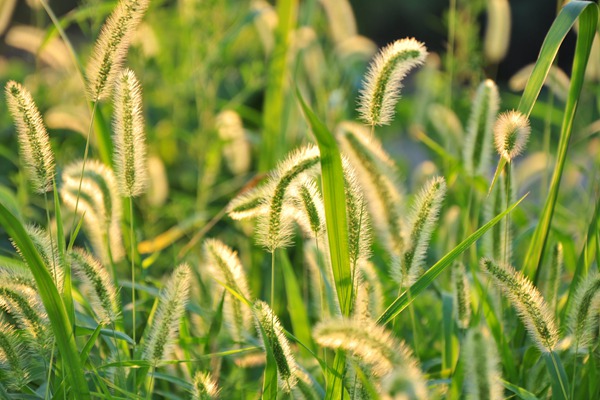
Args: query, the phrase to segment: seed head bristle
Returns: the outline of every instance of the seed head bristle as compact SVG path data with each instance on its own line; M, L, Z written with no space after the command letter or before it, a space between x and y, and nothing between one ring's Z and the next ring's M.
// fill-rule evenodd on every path
M504 398L503 393L503 388L500 382L501 377L497 352L495 343L490 338L487 330L469 330L464 347L464 356L466 373L465 378L466 393L469 400L482 399L499 400Z
M316 183L312 178L305 178L293 187L291 192L292 202L297 210L296 217L296 221L309 237L318 237L324 231L325 227L324 206L322 198Z
M216 126L219 136L223 143L223 154L228 167L236 175L242 175L247 173L251 164L251 148L245 132L242 120L237 112L230 110L225 110L218 114L216 118Z
M472 175L483 175L487 173L490 166L491 151L492 143L492 130L493 126L499 106L499 98L498 89L496 85L493 81L488 79L480 84L478 88L472 104L471 113L469 118L464 146L463 159L464 165L467 172Z
M114 100L115 115L113 125L114 129L115 155L115 170L119 188L121 195L125 197L135 197L143 193L147 186L147 181L148 168L146 162L146 144L142 106L141 86L132 70L125 69L119 76L115 83Z
M403 79L410 70L423 64L428 52L423 44L412 38L404 38L388 45L379 52L370 65L364 81L364 88L360 94L358 110L362 119L371 125L388 125L392 121L396 104L400 96L401 83Z
M47 349L49 342L50 336L47 328L49 323L45 310L40 300L36 290L26 286L13 284L4 284L0 286L0 309L11 316L16 322L20 331L37 346L41 349Z
M40 255L58 290L61 291L63 286L64 272L58 257L58 250L55 243L53 243L48 232L43 228L33 225L26 225L26 231L34 246ZM13 245L17 251L22 257L25 262L26 260L22 253L21 249L13 241ZM32 288L36 288L35 284Z
M73 212L77 205L77 213L84 216L84 227L96 254L104 264L121 260L124 255L124 251L121 231L122 203L118 191L116 179L112 170L97 160L88 160L85 164L85 170L81 179L83 161L79 160L68 165L64 170L62 176L61 197L66 207ZM79 190L81 181L81 192Z
M457 324L461 329L466 329L468 328L471 316L471 305L470 288L464 264L460 263L457 263L452 270L452 276L454 304L455 304L456 310L455 316Z
M497 152L509 162L520 154L524 149L530 134L530 126L527 117L519 112L514 110L503 113L499 115L494 126L494 140Z
M403 245L401 215L402 196L397 177L397 169L390 157L383 149L380 142L368 132L364 126L349 122L342 122L338 128L338 136L343 152L349 159L355 170L356 174L367 200L367 204L376 231L383 243L391 254L398 254L402 249Z
M410 218L407 225L410 229L406 247L399 260L393 263L393 276L401 287L405 288L413 284L420 272L426 253L429 242L437 221L440 208L446 192L446 184L443 177L435 177L428 181L415 200Z
M87 90L89 98L93 101L98 101L108 97L123 65L132 37L149 5L149 0L120 0L116 7L105 23L95 44L87 69Z
M30 378L30 374L27 365L28 360L22 339L19 336L17 332L12 326L0 321L0 375L9 390L20 391L24 385L26 385Z
M98 317L100 324L105 325L115 323L119 317L119 308L117 291L106 269L102 264L83 249L76 249L69 253L69 257L73 270L78 277L82 280L86 293L88 293L90 302L94 311Z
M207 239L204 243L204 251L206 255L211 276L237 292L250 302L253 298L250 292L245 272L236 252L217 239ZM241 341L244 334L248 332L252 325L252 317L250 313L246 312L243 305L238 299L226 292L224 307L224 314L227 325L233 337L237 341Z
M17 130L21 156L24 162L26 170L37 193L44 193L52 189L52 182L55 171L55 162L48 135L40 113L29 91L15 81L9 81L6 85L5 91L9 110L15 122Z
M371 262L366 262L361 264L359 269L356 289L355 304L353 310L353 314L356 318L371 319L376 318L381 314L383 306L383 288L374 266Z
M185 263L178 266L163 290L161 291L159 304L155 315L147 334L144 339L143 359L149 360L155 364L162 360L169 351L178 334L179 330L180 320L185 311L185 307L188 301L191 275L190 267Z
M260 216L257 226L257 234L258 242L271 252L278 248L289 246L293 230L292 219L284 206L289 200L290 186L302 179L311 176L318 170L320 159L319 151L317 147L311 145L291 153L286 160L278 164L276 168L270 175L267 185L271 189L264 201L268 210L266 214Z
M278 318L267 304L261 300L257 300L254 304L254 313L257 330L261 335L261 339L263 348L269 345L273 353L278 373L278 378L279 384L284 392L288 393L297 385L297 378L295 372L297 366L288 342Z
M600 310L600 275L597 271L589 274L587 278L580 284L575 297L573 308L570 313L569 327L575 338L576 345L583 348L589 344L594 332L593 331L599 327L593 322L598 320L597 316Z
M219 398L219 393L220 389L209 372L197 372L194 376L193 383L192 400L214 400Z
M536 346L543 352L551 352L557 344L559 338L553 315L540 292L537 289L521 272L515 271L513 267L507 264L500 264L488 259L483 258L480 263L481 267L497 284L515 308L532 339Z

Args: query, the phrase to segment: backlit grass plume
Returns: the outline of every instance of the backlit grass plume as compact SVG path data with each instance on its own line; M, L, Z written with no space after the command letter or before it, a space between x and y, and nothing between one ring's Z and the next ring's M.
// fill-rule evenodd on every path
M395 105L400 95L401 82L408 72L415 67L423 64L428 51L423 44L412 38L405 38L388 45L379 52L370 65L364 81L364 88L360 94L358 110L362 119L371 125L388 125L393 119Z
M471 303L470 288L464 264L460 263L456 263L452 269L452 278L453 290L454 304L456 308L455 318L458 326L462 329L468 328L471 316Z
M133 71L126 69L119 76L115 83L114 108L114 124L113 122L115 149L115 171L121 195L125 197L134 197L142 194L146 187L147 181L146 148L142 107L141 87Z
M592 272L580 285L576 293L573 309L570 312L569 327L574 336L576 343L578 347L584 347L588 345L595 332L593 331L598 329L598 325L593 322L598 321L598 314L600 311L600 274L597 272Z
M490 259L485 258L481 260L480 267L493 279L515 308L532 339L536 346L543 352L551 352L557 344L559 338L553 315L537 288L521 272L515 271L513 267L507 264L500 264Z
M382 285L377 273L375 266L369 262L361 263L358 272L358 276L356 288L355 305L353 309L353 314L358 318L372 319L378 317L383 310L383 290Z
M367 204L372 218L375 230L390 253L395 254L399 253L403 248L402 227L401 219L402 213L401 207L402 197L397 179L397 169L391 158L383 149L380 142L361 125L350 122L342 122L338 128L338 137L343 151L353 166L364 193L368 200Z
M508 0L491 0L487 2L488 6L487 14L488 20L484 43L484 52L487 60L492 63L498 63L505 57L510 43L511 23L511 14L510 5Z
M298 212L295 213L297 222L309 236L317 237L325 230L325 216L323 200L316 182L310 178L306 178L293 188L292 201Z
M14 321L20 332L40 349L47 349L49 344L49 323L47 315L35 289L26 286L15 284L5 284L0 284L0 310L7 314L13 322Z
M466 339L463 352L463 358L465 365L465 382L467 399L472 400L482 399L497 400L503 399L503 388L500 379L501 378L499 361L495 343L490 337L487 330L470 330Z
M213 379L213 378L209 372L197 372L194 376L193 382L192 399L195 400L214 400L219 398L219 389L216 382Z
M85 165L85 171L81 180L82 160L69 164L64 170L62 176L61 196L64 204L70 211L75 211L77 204L77 213L84 216L84 228L93 246L95 253L103 263L107 264L111 261L119 261L124 255L124 251L121 231L122 203L118 190L116 179L111 169L100 162L95 160L88 160Z
M52 182L55 172L54 155L51 148L49 137L38 109L34 102L30 92L21 85L13 81L9 81L6 85L5 93L7 98L8 108L15 122L17 130L21 156L23 159L25 168L34 188L37 193L44 193L52 189Z
M119 305L117 291L109 276L108 272L102 264L83 249L75 249L69 253L68 257L74 272L82 282L86 293L88 294L90 303L99 320L99 323L103 325L114 324L119 317Z
M209 268L212 277L236 291L246 299L252 301L253 297L250 292L247 281L246 274L236 252L217 239L207 239L204 244L204 251L207 258ZM252 327L252 317L243 304L235 297L226 291L224 307L224 314L227 325L233 337L236 341L240 341L245 333Z
M479 85L474 99L473 99L470 117L468 122L463 154L464 165L467 172L472 175L482 175L488 172L490 162L492 142L492 131L499 105L499 98L498 89L496 85L493 81L488 79Z
M26 228L26 232L40 255L54 282L59 290L62 290L64 279L64 272L58 256L58 248L56 247L56 243L53 243L49 234L45 229L34 225L28 225ZM18 253L22 255L21 250L13 243ZM26 261L25 257L22 256L23 260Z
M278 381L280 386L284 392L288 393L297 385L297 378L295 372L297 367L288 342L278 318L274 314L270 307L264 301L258 300L254 304L254 314L257 331L260 332L263 348L270 346L274 357L278 373Z
M144 344L142 358L150 361L154 364L158 363L170 349L178 334L179 330L180 320L184 313L186 304L188 300L191 276L191 271L189 266L185 263L180 265L176 268L167 284L161 292L158 307L151 324L144 333Z
M494 143L499 154L509 162L522 152L528 140L530 133L530 126L527 117L519 112L512 110L499 115L494 126Z
M31 362L27 356L25 347L23 342L14 328L10 325L0 321L0 380L6 385L9 390L19 391L22 387L26 385L30 378L29 370L26 363Z
M399 260L394 262L392 274L400 286L404 288L410 286L416 279L421 269L432 233L437 221L440 208L446 192L446 184L444 178L440 177L435 177L430 180L416 197L408 224L409 234L406 247Z
M116 7L103 26L95 45L87 69L87 90L89 97L92 101L99 101L109 96L113 85L123 65L133 34L137 28L149 4L149 0L120 0Z

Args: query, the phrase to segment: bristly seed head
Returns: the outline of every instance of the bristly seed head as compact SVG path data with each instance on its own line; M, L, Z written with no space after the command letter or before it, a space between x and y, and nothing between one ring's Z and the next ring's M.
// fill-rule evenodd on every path
M469 325L471 316L471 307L470 288L464 264L460 263L456 263L452 271L453 293L454 297L454 302L456 309L456 314L455 314L457 325L462 329L467 329Z
M134 197L143 193L147 185L146 144L142 111L142 104L141 87L133 71L126 68L116 81L114 98L115 108L114 128L115 154L115 170L121 195L125 197Z
M422 64L427 56L427 50L423 44L412 38L405 38L390 44L381 50L371 63L364 81L364 88L360 94L358 110L362 119L372 125L388 125L392 120L396 103L399 99L402 80L411 69Z
M107 97L112 89L113 84L123 65L133 34L137 28L149 4L149 0L120 0L115 9L104 25L96 42L87 70L87 91L91 101L98 101Z
M37 193L44 193L52 189L52 181L55 172L54 155L51 148L49 137L38 109L34 102L32 97L28 90L18 83L14 81L9 81L6 85L5 91L9 110L15 122L18 134L18 138L20 146L21 155L24 161L26 170Z
M465 384L467 395L467 399L471 400L480 399L499 400L503 398L503 388L500 382L500 374L498 357L495 343L491 339L487 330L478 331L473 329L468 332L463 351L466 372L465 377Z
M551 352L557 344L559 338L553 315L540 292L537 289L521 272L515 271L512 266L505 264L499 264L489 259L481 259L481 268L491 276L516 309L527 330L536 346L543 352Z
M570 312L570 329L575 337L576 345L580 347L584 347L588 345L593 335L594 331L599 326L593 322L598 320L598 314L600 310L600 274L597 272L593 272L581 283L576 293L573 309Z
M209 400L218 399L219 395L219 388L217 384L214 380L212 376L209 372L197 372L194 376L193 382L192 399L195 400Z
M494 141L498 153L508 161L510 161L521 154L528 140L531 130L527 117L519 112L512 110L504 113L498 116L494 128Z

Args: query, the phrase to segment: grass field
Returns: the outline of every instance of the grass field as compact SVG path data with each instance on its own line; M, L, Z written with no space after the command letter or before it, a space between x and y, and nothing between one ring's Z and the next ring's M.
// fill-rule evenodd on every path
M600 47L597 4L588 0L561 3L534 64L526 65L506 83L495 78L510 43L510 6L508 0L451 0L444 16L447 50L437 54L417 37L402 38L380 47L360 33L349 1L179 0L83 0L67 14L57 16L48 0L6 0L0 4L0 30L8 53L0 56L0 79L4 87L0 116L0 399L593 399L600 398ZM567 34L577 39L567 73L557 66L558 53ZM10 22L16 7L26 8L32 19L27 25Z

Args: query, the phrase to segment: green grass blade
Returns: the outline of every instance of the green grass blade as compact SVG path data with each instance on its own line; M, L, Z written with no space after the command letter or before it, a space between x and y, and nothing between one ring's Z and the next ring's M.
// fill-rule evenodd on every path
M74 305L72 291L71 264L66 261L65 253L66 249L66 244L62 217L60 205L60 200L55 180L53 183L54 209L57 231L57 245L60 264L64 271L64 281L62 291L62 295L66 310L72 327L75 325L75 318Z
M331 261L337 294L342 313L346 316L350 315L352 303L352 281L349 257L346 207L344 181L341 155L333 135L306 104L298 89L297 96L301 104L303 111L316 138L320 150L323 192L327 232ZM345 364L345 354L337 351L332 369L328 371L326 399L338 399L343 397L343 379Z
M568 400L570 391L568 378L558 354L554 352L544 353L543 357L546 363L547 368L551 378L552 390L553 395L552 396L553 400Z
M506 381L502 379L501 378L501 382L504 387L513 393L519 398L523 400L538 400L538 398L532 393L518 386Z
M284 279L284 283L286 292L288 309L295 337L297 337L298 341L306 345L313 353L316 349L312 337L310 327L311 327L306 308L306 304L303 300L301 290L291 264L287 253L280 250L278 259L281 260L281 264ZM311 356L304 348L300 346L300 350L306 357Z
M579 30L573 63L571 81L564 112L556 163L551 181L550 189L539 221L527 252L523 269L525 274L536 283L543 258L544 251L558 195L562 174L566 159L569 142L573 127L573 122L584 80L585 71L589 57L598 19L598 7L595 3L584 1L576 1L568 4L562 9L550 29L542 46L539 57L529 80L518 108L524 114L529 115L560 46L563 40L575 22L579 19Z
M490 229L515 208L527 195L526 195L473 233L459 244L422 275L413 285L393 302L376 321L380 324L386 324L391 321L406 308L450 265L468 248L473 244Z
M287 120L284 116L284 108L286 101L286 78L288 62L288 51L292 34L295 28L298 0L279 0L277 6L278 24L275 33L275 44L270 61L267 74L268 78L263 109L263 130L261 156L259 162L259 170L265 172L274 168L275 164L286 149L286 145L284 141L286 129L285 124Z
M57 346L70 382L73 395L78 399L90 399L90 394L78 353L73 332L65 306L48 270L22 224L4 205L0 202L0 222L20 250L30 269L35 279L39 293L51 324Z
M84 347L81 352L80 358L82 364L85 364L94 345L99 335L100 335L102 326L98 325L86 343Z

